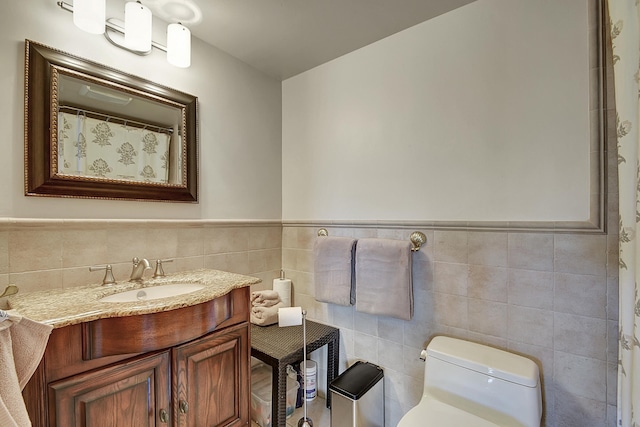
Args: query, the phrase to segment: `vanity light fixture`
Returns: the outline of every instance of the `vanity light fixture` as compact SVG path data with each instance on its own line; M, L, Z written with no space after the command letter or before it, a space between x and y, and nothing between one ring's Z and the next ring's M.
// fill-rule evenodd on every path
M103 34L105 31L105 14L106 0L74 0L73 19L74 24L79 28L87 32L94 34Z
M191 42L189 29L184 26L180 23L169 24L167 28L167 58L168 62L177 67L186 68L190 66L190 50Z
M112 18L105 19L106 0L73 0L73 5L61 0L56 3L62 9L74 14L74 24L83 30L95 34L103 34L108 41L116 46L138 55L148 55L155 48L167 53L167 59L169 63L177 67L186 68L190 66L191 58L191 34L189 29L180 23L169 24L167 28L167 47L152 40L152 11L139 1L130 1L125 4L125 21ZM201 15L198 8L194 13L199 20ZM197 9L195 5L189 6Z
M139 2L130 1L125 4L125 15L124 28L125 26L124 38L126 46L130 49L141 52L146 52L151 50L152 42L152 14L149 8L143 5Z

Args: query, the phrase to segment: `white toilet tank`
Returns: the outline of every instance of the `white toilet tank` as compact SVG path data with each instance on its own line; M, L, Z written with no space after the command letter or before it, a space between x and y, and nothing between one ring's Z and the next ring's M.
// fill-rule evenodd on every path
M542 413L541 391L538 366L530 359L504 351L471 342L441 336L432 339L427 349L423 400L422 404L434 399L478 416L497 425L539 427Z

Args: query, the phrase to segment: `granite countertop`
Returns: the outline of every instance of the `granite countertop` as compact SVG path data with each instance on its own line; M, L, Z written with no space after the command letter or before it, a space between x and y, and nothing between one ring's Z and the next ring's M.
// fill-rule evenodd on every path
M47 324L57 328L104 318L147 314L176 309L200 304L225 295L235 289L259 283L260 279L254 277L210 269L202 269L185 272L170 274L160 278L146 280L142 283L128 282L119 282L113 285L104 286L97 284L79 287L20 293L8 298L9 307L16 310L19 314L32 320ZM99 302L102 297L125 291L153 286L166 285L175 283L190 283L204 285L203 289L190 293L164 298L143 301L127 302Z

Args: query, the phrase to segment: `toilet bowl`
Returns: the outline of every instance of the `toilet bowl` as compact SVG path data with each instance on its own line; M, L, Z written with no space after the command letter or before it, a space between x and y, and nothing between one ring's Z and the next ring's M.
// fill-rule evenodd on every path
M419 404L404 415L397 427L461 427L540 427L542 412L541 391L538 366L530 359L504 351L459 339L439 336L433 338L422 354L425 361L425 374L423 395Z

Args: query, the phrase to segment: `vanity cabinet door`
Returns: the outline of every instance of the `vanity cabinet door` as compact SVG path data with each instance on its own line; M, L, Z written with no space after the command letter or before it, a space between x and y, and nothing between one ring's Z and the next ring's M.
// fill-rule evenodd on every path
M50 413L50 422L54 421L53 425L61 427L123 427L170 426L170 360L169 351L164 352L81 374L49 384L49 395L51 396L54 413Z
M243 323L174 349L173 369L174 381L174 415L175 425L181 427L248 426L249 422L249 347L247 323Z

